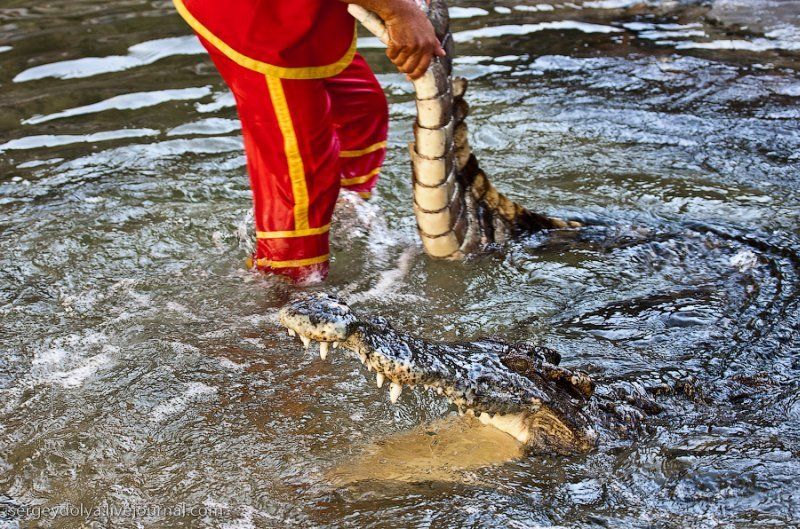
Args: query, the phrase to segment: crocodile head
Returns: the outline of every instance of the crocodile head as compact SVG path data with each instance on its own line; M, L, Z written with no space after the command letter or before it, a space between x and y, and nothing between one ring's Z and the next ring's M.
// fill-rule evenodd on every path
M447 399L463 413L473 414L483 422L502 430L537 451L562 453L585 452L595 446L597 435L582 408L592 391L592 384L586 375L557 367L558 356L554 351L522 344L513 345L491 340L460 344L433 343L397 331L383 318L359 319L346 304L328 295L318 294L305 296L289 303L280 310L279 318L290 334L299 336L307 347L312 342L319 342L321 358L326 358L331 346L351 352L370 371L375 371L378 388L389 382L389 399L394 403L399 399L405 386L429 390Z

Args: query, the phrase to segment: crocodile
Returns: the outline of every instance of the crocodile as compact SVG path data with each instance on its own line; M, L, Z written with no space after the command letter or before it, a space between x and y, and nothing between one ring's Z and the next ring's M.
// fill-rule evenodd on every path
M396 330L383 318L358 318L343 301L327 294L306 295L283 306L279 315L281 323L307 346L318 341L320 357L325 359L332 348L342 347L375 374L378 387L388 384L390 401L396 403L405 387L428 389L449 400L463 414L467 414L508 434L535 452L564 453L587 452L596 446L599 436L598 427L634 432L641 426L644 414L659 411L641 386L603 387L598 392L594 381L585 373L560 366L561 354L547 347L489 339L460 344L434 343ZM413 81L417 113L414 125L414 140L409 146L412 170L413 210L425 252L432 257L455 260L514 238L542 230L580 228L582 223L533 212L499 192L482 169L470 145L466 119L470 111L465 96L468 86L466 79L453 76L454 47L445 0L416 1L426 13L447 55L434 58L425 75ZM389 43L389 34L381 18L354 3L347 7L353 16L382 42Z
M396 404L405 387L423 389L445 398L463 414L475 415L483 424L492 426L512 436L533 452L563 454L588 452L596 447L601 431L611 431L628 435L642 430L646 415L658 413L660 409L643 386L629 383L615 386L598 386L588 374L560 366L561 355L553 349L525 343L509 343L496 339L487 339L466 343L435 343L394 329L388 321L380 317L360 317L345 303L331 294L303 294L283 306L279 313L280 323L287 328L290 336L297 336L307 348L313 342L319 342L319 355L324 361L333 349L344 350L375 374L378 387L388 386L389 399Z
M578 228L582 224L575 220L566 220L536 213L515 202L497 190L480 166L469 142L466 119L470 111L465 96L468 84L466 79L453 76L454 41L449 29L448 9L445 0L417 1L418 6L425 11L446 54L442 57L434 57L426 73L413 83L417 113L414 125L414 140L409 146L412 170L413 206L419 235L426 253L432 257L455 260L496 244L501 244L512 238L546 229ZM375 14L355 4L350 4L348 10L369 31L385 43L389 43L389 34L382 20Z

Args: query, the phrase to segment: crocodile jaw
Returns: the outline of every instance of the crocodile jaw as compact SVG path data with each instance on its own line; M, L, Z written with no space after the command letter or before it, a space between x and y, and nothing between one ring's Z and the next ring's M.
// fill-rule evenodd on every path
M280 321L308 347L313 342L319 342L320 356L326 359L330 344L340 345L371 371L375 371L378 388L388 384L390 402L397 403L405 386L425 389L445 398L463 413L474 415L483 423L494 427L512 436L520 442L541 451L564 453L589 451L594 446L597 435L586 423L575 422L558 414L551 405L549 396L531 380L506 368L494 352L481 348L480 344L461 345L445 344L437 345L399 333L382 320L359 321L345 304L329 296L317 295L290 302L280 312Z
M396 402L405 386L429 391L446 399L458 409L459 413L473 415L483 424L492 426L510 435L529 448L539 452L562 453L588 452L595 447L598 436L578 408L571 410L576 414L568 418L557 412L549 395L529 379L506 368L495 353L481 350L478 343L467 346L445 345L438 351L434 345L406 336L389 329L362 324L342 346L353 351L368 371L375 371L379 388L385 381L390 381L389 396L392 403Z

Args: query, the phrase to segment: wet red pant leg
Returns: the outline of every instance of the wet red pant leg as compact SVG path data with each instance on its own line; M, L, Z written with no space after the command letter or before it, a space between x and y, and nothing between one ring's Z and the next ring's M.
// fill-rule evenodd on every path
M236 64L211 46L206 45L212 59L234 95L242 126L248 168L253 196L257 240L255 264L261 270L286 275L297 281L309 279L309 275L316 274L321 280L327 274L329 255L329 227L340 185L339 166L339 146L332 119L330 101L323 80L289 80L266 76Z
M379 173L386 154L386 143L388 128L388 105L383 90L363 57L357 54L352 63L338 75L324 79L326 89L331 99L332 115L341 147L340 157L342 181L342 188L359 193L367 199L377 183Z

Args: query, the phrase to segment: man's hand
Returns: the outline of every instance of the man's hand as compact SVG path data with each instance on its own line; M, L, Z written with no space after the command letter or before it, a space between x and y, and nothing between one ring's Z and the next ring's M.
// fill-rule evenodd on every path
M396 11L384 19L391 40L386 53L388 57L400 71L407 74L409 78L413 80L422 76L426 71L434 56L444 56L445 52L441 47L430 22L422 11L412 1L396 2L401 5Z
M390 40L386 54L399 70L413 80L422 76L429 66L434 56L444 56L445 52L441 47L430 22L422 11L415 4L414 0L343 0L347 3L355 3L374 12L383 19L386 24Z

